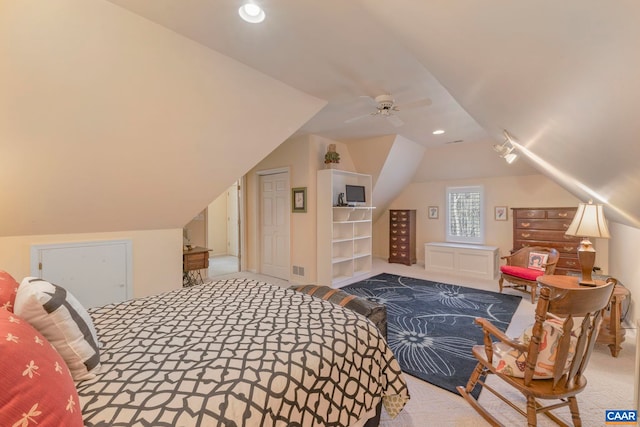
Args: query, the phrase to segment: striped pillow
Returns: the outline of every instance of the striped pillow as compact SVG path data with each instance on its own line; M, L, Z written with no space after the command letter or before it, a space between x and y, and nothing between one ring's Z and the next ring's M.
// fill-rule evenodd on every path
M308 294L321 299L326 300L338 305L343 306L366 317L371 320L382 333L383 337L387 339L387 317L386 306L348 293L344 291L326 286L310 285L302 285L291 288L296 291Z
M99 351L97 336L92 320L88 313L75 297L61 287L35 277L25 277L21 283L17 292L14 312L25 319L41 333L58 351L67 364L74 380L79 381L90 379L94 377L100 365Z

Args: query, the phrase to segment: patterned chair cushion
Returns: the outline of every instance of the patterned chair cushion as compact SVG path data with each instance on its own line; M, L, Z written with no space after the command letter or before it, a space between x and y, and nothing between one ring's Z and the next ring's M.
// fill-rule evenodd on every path
M556 350L562 335L562 323L554 319L548 319L543 324L543 332L542 339L539 346L539 352L533 378L536 379L545 379L553 377L553 369L555 365ZM493 365L497 371L507 375L519 378L524 378L525 364L527 356L527 352L522 352L511 347L505 343L497 342L494 346ZM568 371L575 352L575 348L577 340L576 336L580 331L580 323L576 322L578 326L573 329L570 341L569 354L564 369ZM528 345L532 336L533 325L531 325L521 334L517 341Z
M500 267L500 271L505 274L524 279L534 281L540 276L544 274L544 271L537 270L528 268L515 266L504 265Z
M341 290L326 286L310 285L302 285L291 288L297 291L308 294L318 298L326 300L338 305L343 306L358 313L363 315L372 321L381 332L385 339L387 338L387 317L386 306L345 292Z

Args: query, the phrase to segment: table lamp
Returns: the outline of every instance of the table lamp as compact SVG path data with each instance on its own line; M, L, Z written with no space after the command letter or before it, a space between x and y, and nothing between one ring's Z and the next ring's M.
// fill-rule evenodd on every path
M582 274L579 284L586 286L596 286L595 282L592 278L592 273L595 261L596 252L589 238L608 238L610 237L603 209L603 205L599 204L593 204L591 200L587 203L580 203L572 222L568 228L565 234L571 236L577 236L582 238L577 251Z

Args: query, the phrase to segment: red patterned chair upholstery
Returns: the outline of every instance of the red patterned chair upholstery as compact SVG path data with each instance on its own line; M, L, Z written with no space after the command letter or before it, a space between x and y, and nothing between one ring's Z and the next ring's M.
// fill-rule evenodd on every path
M512 288L526 293L530 293L531 297L531 302L534 303L537 289L537 278L542 275L553 275L559 256L559 252L555 249L537 246L521 248L509 255L500 258L506 260L506 265L502 265L500 268L501 273L499 281L499 288L501 293L504 288ZM504 284L505 280L508 284Z

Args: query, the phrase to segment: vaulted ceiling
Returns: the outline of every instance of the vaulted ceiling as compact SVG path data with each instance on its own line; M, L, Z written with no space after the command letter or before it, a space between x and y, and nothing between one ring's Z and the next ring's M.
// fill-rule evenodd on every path
M111 1L329 103L299 130L341 140L396 133L429 148L460 141L464 144L483 144L487 150L502 140L505 129L517 140L521 160L507 172L503 163L490 165L494 173L524 173L534 169L549 176L580 198L606 203L610 218L636 226L640 224L640 197L636 196L640 178L640 122L635 118L640 92L638 77L640 64L640 3L628 0L609 2L590 0L515 2L508 0L454 0L426 1L404 0L333 0L306 2L295 0L257 0L268 16L262 24L248 25L237 18L240 0L221 2L198 0L111 0ZM372 98L383 93L391 94L398 104L419 105L396 113L405 124L398 127L378 116L349 120L375 110ZM445 135L432 135L433 129L446 129ZM280 108L277 98L271 108ZM430 98L430 105L419 102Z
M238 19L239 0L220 1L202 0L10 0L0 2L0 189L4 202L0 212L0 236L181 227L207 203L288 137L310 133L345 142L395 133L426 148L422 166L412 179L420 181L543 172L583 200L604 201L610 219L640 227L640 167L640 122L634 117L640 95L640 3L628 0L605 2L594 0L515 2L508 0L393 0L256 0L265 10L268 18L259 25L249 25ZM498 158L491 145L502 142L505 129L516 139L520 159L511 166ZM395 113L403 124L368 114L375 111L374 97L388 93L401 108ZM433 135L435 129L445 129L444 135ZM190 187L206 181L208 187ZM447 161L428 163L432 157Z

